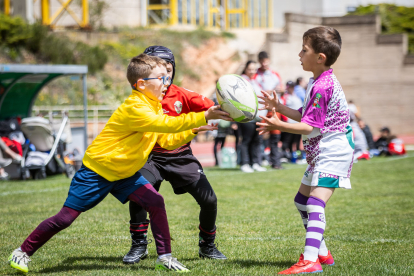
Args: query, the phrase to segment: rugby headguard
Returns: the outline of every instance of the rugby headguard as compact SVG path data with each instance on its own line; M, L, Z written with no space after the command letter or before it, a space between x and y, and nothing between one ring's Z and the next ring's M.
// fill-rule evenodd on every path
M174 75L175 77L175 59L173 54L171 50L166 47L162 46L151 46L147 48L146 48L144 52L144 54L146 54L152 56L156 56L172 64L173 68L173 72L170 85L173 83Z

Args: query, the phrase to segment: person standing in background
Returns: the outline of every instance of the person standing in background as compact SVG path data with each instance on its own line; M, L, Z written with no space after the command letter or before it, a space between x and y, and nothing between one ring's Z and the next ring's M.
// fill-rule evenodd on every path
M297 78L295 87L294 88L294 94L301 99L302 103L304 102L306 91L306 84L303 78L302 77L298 77L300 78Z
M262 138L261 138L256 130L256 122L261 120L258 116L266 116L267 112L266 110L260 110L257 115L257 116L258 120L254 120L250 122L244 123L239 123L238 126L240 129L242 137L241 150L241 169L243 172L250 173L255 171L266 171L266 169L260 165L262 159L260 146L262 142ZM251 60L247 62L242 74L242 77L246 79L252 86L255 90L256 94L261 95L262 86L255 79L257 68L257 63ZM259 105L259 109L263 106Z
M263 51L258 54L258 59L260 66L254 78L257 81L261 87L261 89L267 92L271 92L275 90L280 92L282 89L282 80L279 74L276 72L270 69L270 64L271 62L267 52Z
M292 109L297 110L302 107L302 100L294 94L294 89L295 85L292 81L288 81L286 84L285 103L286 106ZM283 140L284 146L282 147L286 150L289 150L292 162L296 162L296 158L293 157L294 150L293 149L293 145L295 145L295 151L300 150L301 134L287 133L287 131L284 135L284 142ZM287 118L287 123L293 124L298 123L298 122L290 118Z

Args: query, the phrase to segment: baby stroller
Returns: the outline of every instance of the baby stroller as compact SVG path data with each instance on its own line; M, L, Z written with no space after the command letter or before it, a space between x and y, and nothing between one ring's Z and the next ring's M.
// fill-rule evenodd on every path
M21 164L20 173L23 180L27 179L31 176L35 179L44 179L48 175L59 174L64 172L70 179L75 173L73 165L65 163L64 156L64 151L65 143L71 143L71 137L70 128L68 122L68 118L65 114L56 135L48 119L40 117L31 117L23 119L21 124L21 128L26 137L35 148L35 151L30 151L30 148L27 144L23 151L23 158Z

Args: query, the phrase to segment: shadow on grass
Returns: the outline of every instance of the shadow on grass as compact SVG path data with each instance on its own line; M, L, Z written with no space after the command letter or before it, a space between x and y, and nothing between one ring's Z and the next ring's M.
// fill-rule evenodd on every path
M55 266L39 270L37 273L54 273L69 271L75 271L106 270L116 270L121 269L125 267L135 270L154 270L154 262L144 262L132 265L122 264L122 256L118 256L116 257L70 257L61 262ZM97 262L97 264L90 264L91 260L93 262Z
M270 261L266 261L246 260L239 260L235 259L237 260L229 260L225 261L228 262L239 265L244 268L257 267L262 267L275 266L283 268L286 267L286 269L292 266L295 262L293 261L280 261L274 262Z

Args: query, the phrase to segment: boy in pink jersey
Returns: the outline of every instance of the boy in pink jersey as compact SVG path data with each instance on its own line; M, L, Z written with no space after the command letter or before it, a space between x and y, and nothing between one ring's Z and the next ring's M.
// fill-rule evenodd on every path
M263 96L259 96L267 109L276 111L300 123L292 124L281 122L276 115L271 118L264 118L265 123L258 123L260 134L276 129L286 132L301 134L306 153L308 166L302 179L302 183L294 200L306 230L306 242L304 252L300 257L298 263L278 274L297 274L323 272L321 264L334 265L334 260L323 238L326 223L325 216L325 210L326 204L336 188L351 189L350 178L353 158L354 146L349 110L345 96L341 86L330 68L340 54L341 46L341 38L337 30L330 27L320 26L304 32L302 50L299 55L304 70L312 72L314 76L309 82L303 107L297 110L281 105L274 91L272 96L263 90Z

